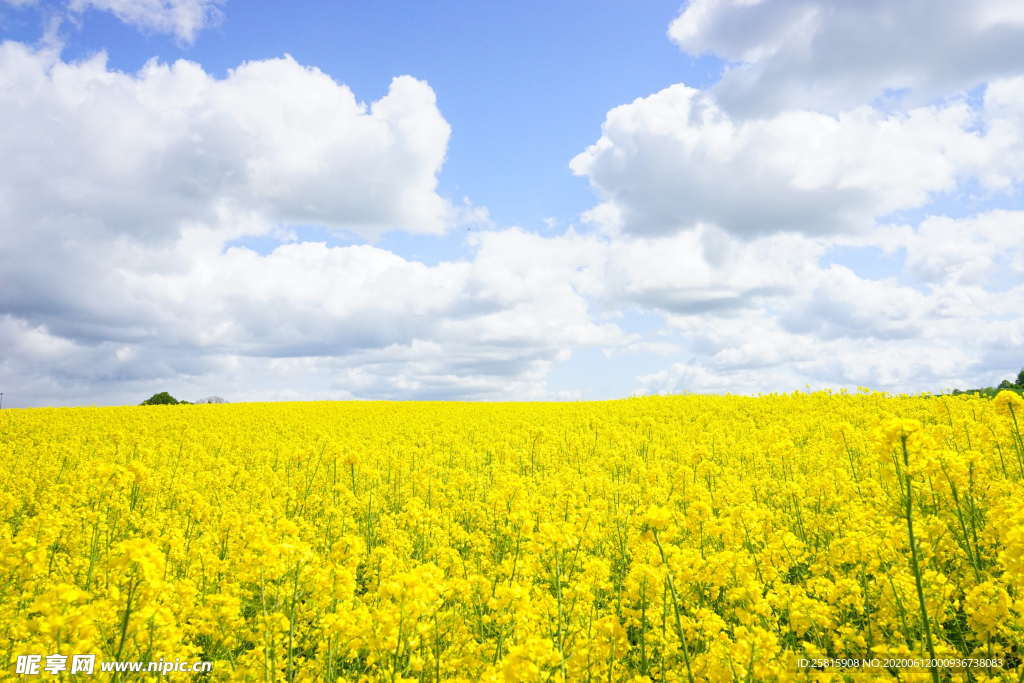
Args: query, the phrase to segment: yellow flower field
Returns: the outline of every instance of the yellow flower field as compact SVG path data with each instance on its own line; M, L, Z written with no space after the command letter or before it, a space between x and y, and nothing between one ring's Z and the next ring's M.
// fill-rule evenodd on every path
M966 678L1020 680L1024 666L1024 402L1006 391L993 401L969 397L898 397L823 393L787 395L649 397L597 403L297 403L13 410L0 410L0 641L11 677L20 654L95 653L100 660L201 660L214 662L208 680L337 680L633 681L821 679L864 671L888 679ZM943 667L912 666L934 657Z

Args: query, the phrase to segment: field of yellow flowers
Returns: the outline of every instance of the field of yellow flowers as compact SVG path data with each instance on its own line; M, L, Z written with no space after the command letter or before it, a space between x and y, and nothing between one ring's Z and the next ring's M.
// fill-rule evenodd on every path
M298 403L0 410L0 642L12 677L19 654L92 653L109 660L195 659L214 662L208 680L408 680L561 681L800 680L866 672L882 678L1020 680L1024 669L1024 401L1006 391L997 398L889 396L866 392L779 395L650 397L595 403Z

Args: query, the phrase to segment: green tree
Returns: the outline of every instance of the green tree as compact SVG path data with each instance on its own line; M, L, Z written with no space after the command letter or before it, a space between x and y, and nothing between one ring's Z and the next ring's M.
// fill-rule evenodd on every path
M1022 369L1018 375L1016 381L1016 386L1024 390L1024 369Z
M175 405L180 402L166 391L155 394L148 399L142 402L140 405Z

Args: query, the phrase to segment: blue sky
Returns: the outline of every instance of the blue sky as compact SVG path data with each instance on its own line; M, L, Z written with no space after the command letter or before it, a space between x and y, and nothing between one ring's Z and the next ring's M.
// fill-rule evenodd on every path
M234 400L347 398L598 399L654 392L756 392L828 387L913 391L993 383L1024 366L1024 328L1011 303L1024 292L1021 179L1024 175L1024 62L1015 47L1024 36L1024 14L1014 2L954 0L927 24L922 3L865 2L854 9L836 0L506 3L410 2L218 2L214 0L0 0L0 154L12 161L0 175L0 271L8 285L0 300L0 339L10 351L0 368L9 406L128 402L162 389L186 398L217 393Z

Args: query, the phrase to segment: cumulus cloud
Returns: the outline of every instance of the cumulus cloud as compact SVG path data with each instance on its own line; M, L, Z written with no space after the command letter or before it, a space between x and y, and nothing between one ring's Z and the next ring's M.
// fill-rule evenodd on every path
M851 389L861 386L890 391L929 391L990 385L1002 378L1017 374L1024 345L1024 326L1014 320L1001 319L991 311L991 296L974 292L979 308L958 307L956 315L941 315L942 300L915 301L913 295L889 283L886 293L901 300L894 304L870 300L861 306L857 298L862 292L871 297L871 287L861 289L862 284L830 304L816 292L809 301L796 301L789 321L770 308L745 311L726 317L701 320L695 317L674 317L668 322L680 333L687 348L686 360L671 363L661 370L638 377L637 393L722 392L749 393L802 390L806 387ZM1006 293L1013 298L1024 294L1024 286ZM877 312L886 314L881 321L869 317ZM906 307L912 303L924 303L920 310ZM857 324L866 320L870 323L865 330ZM792 324L803 317L803 325Z
M977 385L1016 363L1024 333L1013 306L1024 294L1024 272L1001 293L940 277L916 283L866 279L844 266L823 265L830 241L793 234L740 240L707 225L693 231L655 238L576 233L544 236L517 229L487 230L471 236L471 257L427 266L371 245L331 246L321 243L287 243L262 254L243 247L226 247L216 230L189 227L172 243L135 242L111 251L112 241L58 256L65 285L6 300L0 341L9 352L0 365L0 380L41 402L86 403L99 386L108 400L136 401L157 383L187 397L217 392L233 400L326 398L543 399L566 395L548 384L549 372L574 349L589 346L607 350L616 364L625 352L657 354L667 367L638 379L637 391L763 391L867 385L895 391ZM881 247L904 250L907 263L928 262L937 229L946 230L946 240L977 243L982 253L1002 252L1019 269L1020 243L1011 239L1022 212L996 212L968 219L930 219L917 227L900 227L898 239ZM630 310L653 312L664 324L651 334L632 333L614 321ZM961 262L946 254L945 273L970 273L975 253L966 248ZM45 302L16 310L16 300Z
M287 58L243 65L219 81L192 63L150 64L134 76L109 71L101 56L75 65L11 42L0 47L1 148L11 163L0 168L0 270L5 275L0 297L1 380L24 404L128 400L155 383L173 383L183 395L230 394L230 398L542 398L548 396L544 381L548 369L574 345L617 345L627 338L614 324L592 321L587 303L559 269L546 269L530 236L519 230L474 234L475 259L427 266L368 244L342 246L294 241L282 227L306 221L373 238L391 229L440 234L456 219L488 227L486 210L467 204L454 208L434 191L449 131L426 84L407 77L395 79L387 96L369 106L359 104L344 86ZM264 254L234 244L241 236L277 236L286 242Z
M1024 8L1014 2L954 2L940 14L927 2L847 4L823 0L691 0L670 28L670 35L687 53L717 55L728 62L722 81L702 92L680 83L609 111L599 140L571 161L571 171L588 179L601 201L582 215L616 246L602 262L603 285L591 290L609 311L627 305L661 313L667 327L658 333L680 350L662 370L639 376L636 392L714 391L754 392L865 385L897 391L985 385L1018 370L1024 348L1024 326L1012 308L1024 293L1024 211L997 210L961 218L927 215L937 197L954 202L968 192L991 204L1018 195L1024 171L1024 66L1015 47L1024 35ZM887 278L859 273L870 252L890 254L894 270ZM839 246L866 246L844 266L830 261ZM908 211L926 215L911 224L888 223Z
M812 109L835 113L896 92L904 102L918 104L967 90L986 82L1020 72L1021 64L1019 47L1024 41L1024 5L1014 0L946 0L939 11L930 0L862 0L854 3L838 0L691 0L669 27L669 37L689 54L713 54L731 63L712 91L725 108L735 115L766 116L785 109Z
M978 288L994 291L1003 291L1019 282L1024 276L1024 212L998 209L959 219L938 215L927 216L917 226L903 225L879 225L862 234L838 239L829 246L875 247L885 254L901 256L902 264L900 273L907 281L915 283L926 291L939 287Z
M435 191L450 131L427 84L409 77L395 78L384 98L365 106L348 88L288 57L244 64L218 80L192 62L150 63L134 75L109 70L102 54L80 63L63 62L57 54L10 42L0 45L0 148L7 163L0 166L0 318L5 352L0 380L36 402L80 402L99 389L106 400L131 395L154 382L172 380L202 396L216 390L238 400L246 396L287 397L295 390L330 397L543 396L545 370L573 344L618 344L625 337L613 324L592 322L586 301L566 282L510 255L526 235L518 231L477 236L476 260L427 266L370 245L339 246L293 241L287 226L311 223L372 240L391 230L439 235L459 221L488 227L486 209L466 203L454 207ZM244 236L261 236L286 242L264 254L233 244Z
M207 221L218 212L240 207L279 223L315 223L374 237L393 229L437 234L449 227L453 208L436 193L437 175L444 160L450 128L436 107L435 96L428 84L405 75L394 79L386 95L369 106L358 101L350 90L317 69L302 66L290 57L245 63L218 80L193 62L148 63L135 75L110 70L102 53L81 63L66 63L50 51L36 51L16 42L0 44L0 106L5 114L0 140L6 162L0 170L0 182L10 222L71 221L76 236L101 233L153 240L172 238L188 221Z
M192 43L202 29L216 24L224 17L220 9L224 0L69 0L69 9L74 12L83 12L89 9L111 12L121 21L143 30L174 35L182 43ZM23 3L27 0L15 0Z
M987 191L1006 191L1018 180L1024 167L1006 149L1020 149L1024 135L1024 110L1017 96L1024 88L1018 78L992 84L979 111L963 100L890 114L865 106L834 115L809 111L785 111L766 119L736 120L720 107L712 95L679 84L609 111L599 140L571 161L571 171L588 179L603 202L584 216L609 231L645 235L666 234L691 228L700 221L715 224L733 234L747 237L785 231L822 235L855 231L869 227L878 216L926 205L936 193L953 191L965 179L977 179Z
M303 356L251 356L170 344L80 344L52 336L42 329L0 319L0 342L12 351L0 361L0 380L7 389L5 405L18 406L34 405L135 404L158 389L166 389L179 398L193 400L215 390L231 401L383 399L534 400L549 399L557 394L546 387L547 374L559 355L542 348L481 344L473 340L416 340L411 343L360 349L334 349L335 355ZM46 343L53 347L49 354L44 353Z
M1024 323L1015 309L1024 294L1024 242L1020 241L1024 212L996 211L962 219L931 217L917 225L878 230L860 242L903 253L905 265L897 276L875 279L859 276L850 268L814 260L785 287L786 266L776 272L770 259L745 274L748 285L758 281L775 287L779 293L715 312L666 311L666 325L677 332L684 360L669 363L663 370L638 377L637 392L648 393L728 391L744 393L801 390L806 386L842 388L866 386L893 391L913 391L989 385L1018 371L1024 352ZM784 236L761 238L763 254L773 242L776 254L784 254L803 240L817 246L824 258L833 242L789 236L790 246L776 241ZM814 253L809 243L804 254Z
M852 346L837 341L812 345L804 354L786 353L765 363L735 362L726 353L720 358L675 363L664 369L638 378L636 393L731 393L748 394L799 391L807 389L853 389L863 387L892 392L938 391L944 389L971 387L991 383L993 374L991 366L979 371L977 359L963 349L947 343L918 339L903 344L873 342Z
M1024 217L1019 211L994 211L979 216L957 220L941 216L932 216L923 221L915 231L903 231L896 234L889 247L899 244L906 250L906 267L909 273L923 282L950 285L983 287L1002 290L1008 282L1024 277Z
M357 101L350 90L316 69L303 67L289 57L244 64L218 80L191 62L149 63L136 75L109 70L102 54L80 63L66 63L54 52L8 42L0 45L0 149L6 162L0 166L0 311L34 332L82 347L67 356L67 366L87 369L92 380L134 376L125 369L124 348L139 348L133 367L178 355L186 368L193 349L214 343L226 328L253 335L229 338L240 347L230 353L295 354L301 332L323 333L324 339L307 347L362 343L355 332L323 331L325 323L339 324L342 312L358 315L362 304L325 302L321 295L360 270L351 259L320 260L297 248L286 249L270 264L232 252L222 255L226 243L245 235L271 235L290 224L315 223L372 239L390 230L437 234L445 231L458 216L474 218L472 207L453 208L435 190L450 131L427 84L409 77L395 78L386 96L368 106ZM299 297L294 314L306 321L300 325L279 324L269 306L290 306L287 296ZM307 268L323 267L305 302L286 284L304 282ZM23 328L10 328L7 334L25 337Z
M89 266L106 244L67 258L62 268L79 289L94 290L90 297L74 300L70 289L49 292L51 306L37 302L7 314L0 339L9 350L0 377L41 400L51 400L56 386L65 387L64 402L102 384L125 393L166 380L199 394L215 389L237 401L247 397L288 398L291 390L325 398L548 398L545 377L552 364L577 345L616 346L629 340L614 324L593 321L586 302L564 275L530 263L531 237L514 229L478 236L475 259L428 266L369 245L331 247L321 243L284 244L266 255L235 246L222 251L215 242L187 234L172 246L142 245L133 259L116 253L118 277L103 280L104 266ZM15 309L13 296L3 308Z

